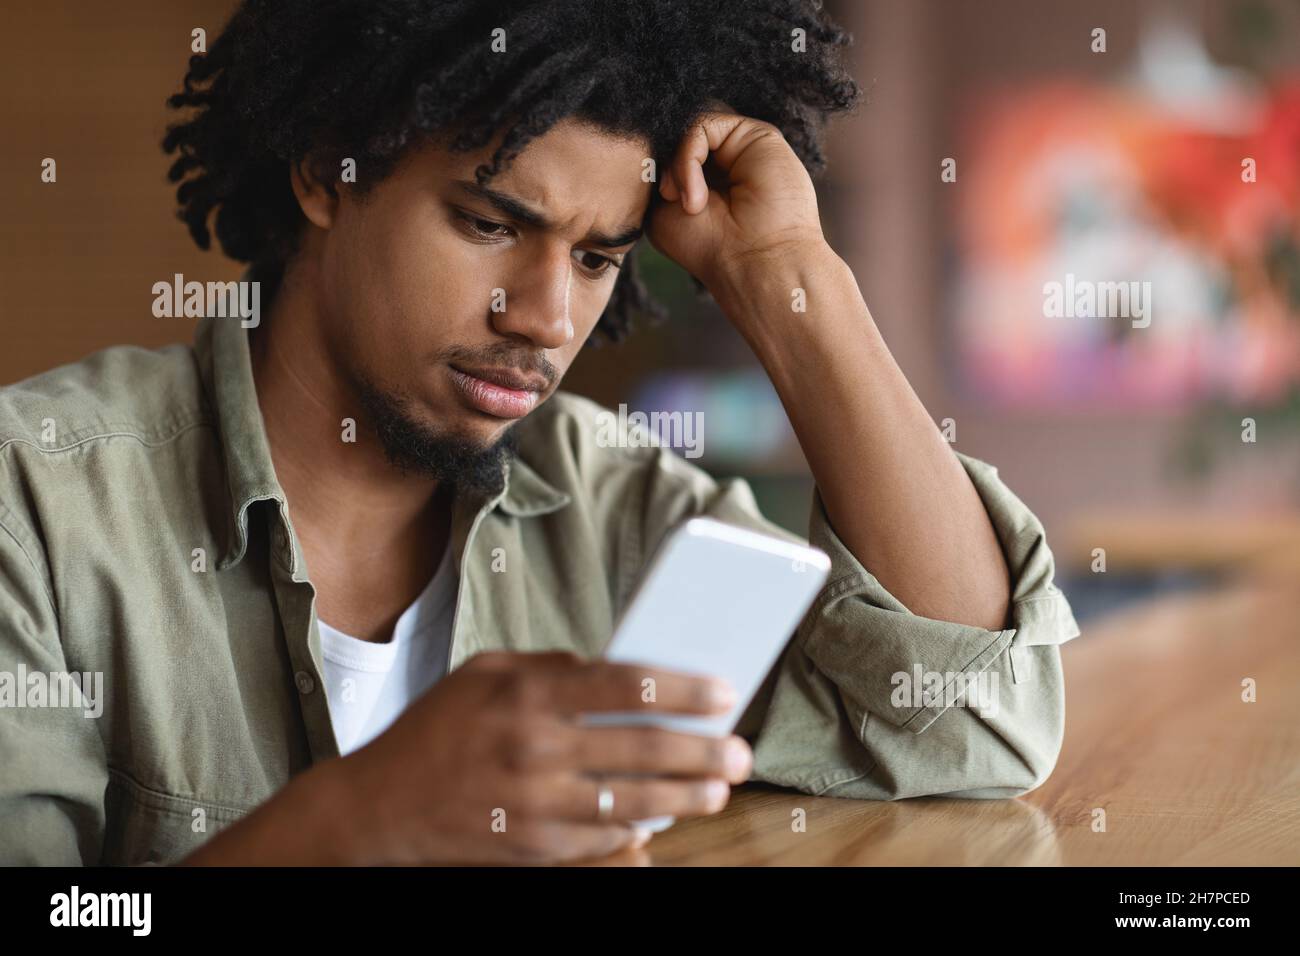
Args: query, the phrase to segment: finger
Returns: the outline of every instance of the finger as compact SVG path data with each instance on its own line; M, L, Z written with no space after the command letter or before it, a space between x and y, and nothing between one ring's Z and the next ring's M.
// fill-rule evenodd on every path
M680 196L680 192L673 177L671 169L665 171L660 187L660 191L663 198L670 202L676 201Z
M689 214L697 213L707 206L707 183L704 177L702 164L708 158L707 139L698 135L693 131L687 135L671 170L675 185L680 184L677 190L683 210ZM702 152L703 156L696 156Z
M733 113L713 112L704 115L697 125L707 145L704 160L711 155L715 164L725 173L732 169L742 152L757 139L780 132L770 124Z
M634 774L725 779L732 783L743 783L752 771L752 750L740 736L711 737L650 727L590 727L572 729L575 741L571 749L571 765L585 772L600 774Z
M516 855L523 862L562 862L602 857L630 848L644 846L650 836L622 823L589 824L568 822L559 820L536 820L516 825Z
M601 787L608 787L613 799L608 819L625 822L639 821L662 816L682 818L705 816L721 811L729 800L731 788L727 781L717 778L683 780L653 777L612 777L601 778L583 777L571 778L570 812L576 814L576 819L598 819Z
M515 812L525 819L552 820L600 823L601 787L608 787L613 800L604 822L625 824L666 815L682 818L703 816L717 812L725 807L730 795L730 787L726 780L715 778L681 780L668 777L594 776L557 773L534 778L533 789L527 798L526 807Z
M660 713L709 714L724 713L735 704L735 694L728 684L720 679L639 665L597 660L573 668L559 669L544 675L547 682L546 702L554 711L565 714L605 711L628 711Z
M679 146L670 172L685 191L681 202L685 211L694 215L706 208L708 203L708 187L702 166L712 154L715 162L724 173L729 171L747 142L744 133L748 130L756 131L761 128L754 120L732 113L711 112L703 115L687 130Z

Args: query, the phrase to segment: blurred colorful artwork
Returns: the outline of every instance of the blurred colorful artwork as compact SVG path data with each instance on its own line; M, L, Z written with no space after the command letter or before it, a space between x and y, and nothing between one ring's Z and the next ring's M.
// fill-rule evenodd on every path
M1300 382L1300 77L1282 78L1233 101L1178 108L1136 85L1050 84L987 96L967 111L970 126L963 135L955 206L958 264L953 309L955 362L963 390L989 404L1041 408L1180 409L1207 399L1263 404L1278 400ZM1115 314L1100 289L1147 289L1146 316ZM1074 308L1075 289L1091 290Z

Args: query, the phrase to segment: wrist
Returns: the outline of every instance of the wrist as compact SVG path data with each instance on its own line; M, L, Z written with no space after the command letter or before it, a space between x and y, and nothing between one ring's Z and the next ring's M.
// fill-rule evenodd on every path
M325 865L375 865L381 863L374 849L383 842L366 829L379 816L365 809L354 780L352 762L345 757L328 760L315 765L295 778L290 785L299 788L293 802L304 816L305 832L313 836L305 850Z
M799 331L817 332L818 327L851 311L853 301L860 298L855 279L847 265L823 239L782 245L766 252L741 258L720 269L707 287L726 316L760 355L766 347L778 347Z
M369 863L369 843L359 826L368 816L357 812L347 780L339 771L340 760L331 760L313 766L293 777L283 788L241 820L224 829L179 863L186 866L293 866L352 865Z

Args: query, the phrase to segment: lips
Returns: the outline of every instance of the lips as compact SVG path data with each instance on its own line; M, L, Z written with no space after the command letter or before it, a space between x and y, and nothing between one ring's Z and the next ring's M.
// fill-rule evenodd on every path
M453 370L489 383L513 390L541 392L545 390L547 383L546 379L539 375L529 375L514 369L496 368L468 368L452 366Z
M545 378L535 375L528 375L513 369L487 368L462 369L450 365L452 381L471 407L486 414L500 418L511 419L523 417L536 406L546 386Z

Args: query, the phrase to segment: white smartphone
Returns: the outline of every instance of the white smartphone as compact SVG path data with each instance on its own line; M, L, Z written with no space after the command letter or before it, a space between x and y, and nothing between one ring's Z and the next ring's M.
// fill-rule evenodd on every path
M710 736L725 736L733 730L824 583L831 567L824 551L708 518L696 517L685 520L666 536L619 622L605 653L606 659L725 679L738 696L731 710L712 717L625 711L582 714L583 723L594 725L647 725ZM674 823L674 817L659 817L636 824L656 832Z

